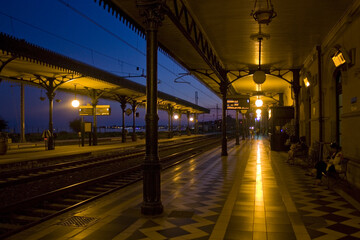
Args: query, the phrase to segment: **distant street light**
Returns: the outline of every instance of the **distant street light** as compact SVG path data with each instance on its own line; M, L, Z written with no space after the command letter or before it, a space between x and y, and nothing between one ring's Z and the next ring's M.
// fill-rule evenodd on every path
M179 119L179 115L175 114L174 117L175 120Z

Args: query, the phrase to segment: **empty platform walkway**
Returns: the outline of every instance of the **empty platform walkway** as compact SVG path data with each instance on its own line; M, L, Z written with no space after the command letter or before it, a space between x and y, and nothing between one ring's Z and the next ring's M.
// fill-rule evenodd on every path
M8 239L84 239L88 240L107 239L252 239L272 239L276 240L307 239L360 239L360 213L357 202L340 190L329 190L324 186L316 186L313 178L305 175L305 171L298 167L285 164L287 153L270 151L268 140L246 140L236 147L233 142L229 142L229 156L220 158L220 147L188 161L162 172L162 200L164 207L164 214L156 217L148 217L140 215L140 205L142 201L142 182L137 183L67 214L43 223Z

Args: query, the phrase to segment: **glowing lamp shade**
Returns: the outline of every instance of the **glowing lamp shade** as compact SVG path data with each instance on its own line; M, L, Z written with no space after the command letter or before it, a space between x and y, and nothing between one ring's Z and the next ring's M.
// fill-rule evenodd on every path
M79 101L75 99L76 100L73 100L71 104L72 104L72 106L76 108L77 107L79 107L80 103Z
M308 78L304 78L304 83L306 87L309 87L310 86L310 82L309 82Z
M179 117L179 115L175 114L174 117L174 119L178 119Z
M345 57L344 57L342 52L340 51L338 51L332 58L332 59L334 63L335 67L337 67L345 63L346 62Z
M263 105L263 101L261 99L257 99L255 102L256 107L261 107Z
M261 84L265 82L266 78L265 72L261 71L256 71L253 75L253 81L257 84Z

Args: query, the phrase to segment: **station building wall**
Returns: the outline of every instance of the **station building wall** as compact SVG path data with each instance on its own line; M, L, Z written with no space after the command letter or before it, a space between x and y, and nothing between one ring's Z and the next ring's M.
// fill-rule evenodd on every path
M336 141L340 143L344 156L349 159L347 176L350 182L360 188L360 64L359 60L360 48L360 10L356 2L357 7L347 12L334 28L329 33L320 46L321 48L321 70L322 118L323 122L322 131L322 140L328 143ZM315 47L312 52L307 58L301 71L300 114L300 134L308 136L307 142L310 144L320 139L319 119L320 115L319 110L319 72L318 49ZM339 50L344 52L348 62L336 68L331 57ZM336 78L341 75L342 103L342 108L337 110ZM305 87L303 81L306 76L310 81L310 87ZM337 112L339 112L340 127L337 127Z

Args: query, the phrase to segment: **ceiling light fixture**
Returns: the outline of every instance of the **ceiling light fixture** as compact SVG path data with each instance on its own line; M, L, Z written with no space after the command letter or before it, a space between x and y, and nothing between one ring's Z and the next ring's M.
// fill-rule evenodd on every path
M263 103L263 102L259 97L255 102L256 107L262 107Z
M254 82L257 84L261 84L265 82L266 78L266 76L265 72L261 70L261 42L264 38L268 38L271 37L267 34L262 34L261 31L261 24L269 24L273 18L275 18L277 15L271 2L271 0L255 0L254 7L251 13L251 16L258 22L259 26L259 33L251 36L252 39L256 38L258 40L259 44L259 65L258 70L254 72L253 77Z
M274 18L278 15L277 14L274 10L271 0L255 0L254 8L251 13L251 16L260 24L269 24L273 18Z
M253 80L256 84L260 84L264 83L266 79L266 75L264 71L261 70L261 51L262 41L264 38L269 39L270 37L270 35L269 34L265 34L261 32L261 24L259 24L259 32L250 36L251 39L255 40L256 39L258 41L259 45L259 56L258 63L259 61L258 70L255 71L253 75Z
M71 105L75 108L79 107L80 103L76 98L76 84L74 84L75 89L74 93L75 91L75 97L71 104L73 104Z

